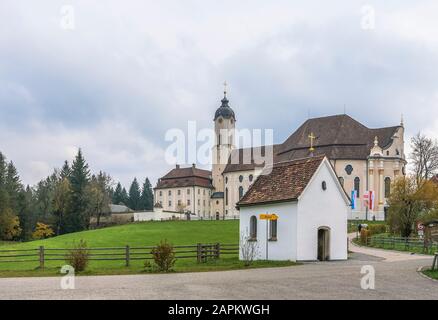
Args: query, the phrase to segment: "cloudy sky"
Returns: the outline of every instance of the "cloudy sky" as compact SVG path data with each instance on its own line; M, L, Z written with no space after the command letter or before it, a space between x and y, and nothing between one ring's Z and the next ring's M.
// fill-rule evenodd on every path
M274 128L274 142L281 142L307 118L342 113L345 107L348 114L370 127L398 125L403 112L408 137L420 130L430 135L438 136L438 38L437 1L331 1L320 1L264 0L106 1L89 0L64 2L60 1L1 0L0 5L0 150L16 163L24 183L33 184L47 175L66 159L72 159L78 147L82 148L92 170L105 170L126 185L136 176L141 179L148 175L153 182L172 166L165 163L163 154L168 144L164 138L166 131L172 128L186 129L188 120L196 120L198 127L211 127L213 114L221 102L224 79L228 82L230 103L235 111L239 128Z

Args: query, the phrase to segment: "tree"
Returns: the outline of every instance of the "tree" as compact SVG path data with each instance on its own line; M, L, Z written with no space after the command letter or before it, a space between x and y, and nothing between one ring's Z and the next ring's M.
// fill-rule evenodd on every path
M56 218L55 226L56 230L56 234L59 235L65 232L68 228L66 225L65 217L67 216L70 204L71 198L71 191L70 180L66 177L59 179L56 185L54 190L53 199L53 213Z
M123 186L122 193L122 202L118 204L122 204L127 205L129 204L129 196L125 188Z
M37 222L35 231L34 232L32 235L32 238L36 240L49 238L50 237L54 235L54 233L50 226L40 222Z
M118 205L124 203L124 199L123 190L121 183L119 182L117 185L112 197L112 203Z
M148 178L146 178L142 188L141 198L140 203L141 201L141 209L144 210L153 210L153 204L154 199L153 195L152 186Z
M86 193L86 188L90 178L90 173L88 165L83 156L81 149L79 149L71 168L70 180L71 194L71 201L69 213L66 225L66 232L74 232L83 230L88 228L89 224L89 219L87 222L87 209L88 207Z
M2 212L0 212L0 239L5 240L13 240L17 238L18 238L21 233L22 229L21 231L19 220L17 216L13 214L12 210L11 209L7 209Z
M404 237L409 237L413 231L415 223L423 215L428 213L438 207L438 189L434 182L428 181L424 181L419 184L417 182L417 175L413 176L404 176L396 179L391 187L392 191L388 200L389 208L388 217L388 221L392 232L399 233Z
M140 198L141 196L140 187L136 178L134 178L129 190L129 196L128 207L133 210L139 210L140 208Z
M60 173L60 178L63 179L65 178L69 178L71 174L71 169L67 160L64 163Z
M93 175L89 184L87 187L87 192L89 211L89 217L96 217L97 221L96 223L99 227L101 217L105 214L109 214L110 210L109 206L111 202L110 189L111 191L111 177L105 173L101 172L96 176Z
M5 183L6 190L8 194L9 198L9 205L14 212L18 212L19 208L19 195L23 188L22 184L21 184L19 176L17 170L14 165L12 161L7 165L7 169Z
M417 182L418 185L423 181L430 179L438 169L438 145L437 141L432 139L428 138L420 133L415 136L411 138L411 146L412 150L411 157Z
M7 166L6 159L4 155L0 152L0 212L5 209L9 208L9 198L6 187Z

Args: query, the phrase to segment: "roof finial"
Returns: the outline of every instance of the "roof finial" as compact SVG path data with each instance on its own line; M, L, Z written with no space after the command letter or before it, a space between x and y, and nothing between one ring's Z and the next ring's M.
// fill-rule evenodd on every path
M377 147L378 147L378 138L376 135L374 141L374 146Z
M404 126L404 122L403 113L401 113L401 118L400 125L403 127Z
M227 89L227 85L228 85L226 81L225 81L223 85L224 85L224 96L226 99Z

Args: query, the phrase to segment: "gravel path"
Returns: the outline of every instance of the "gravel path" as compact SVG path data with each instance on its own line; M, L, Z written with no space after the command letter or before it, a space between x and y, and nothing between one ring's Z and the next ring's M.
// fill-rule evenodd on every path
M416 271L418 267L431 264L432 257L358 247L351 244L349 249L354 252L348 261L310 263L291 267L215 272L148 275L102 276L76 277L75 290L61 290L60 285L60 278L10 278L0 279L0 299L7 299L438 299L438 283L423 277ZM375 290L362 290L360 284L362 275L361 268L365 265L372 265L375 269Z

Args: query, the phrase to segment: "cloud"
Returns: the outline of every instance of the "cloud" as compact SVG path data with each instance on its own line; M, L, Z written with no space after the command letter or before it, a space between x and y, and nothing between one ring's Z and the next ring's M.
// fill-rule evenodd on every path
M397 125L403 112L408 137L420 130L438 136L437 118L438 44L434 32L438 27L435 15L438 5L432 1L394 1L366 3L375 9L376 28L367 31L361 28L363 1L333 1L328 5L322 1L222 1L131 1L127 3L116 1L73 1L75 27L72 31L61 28L62 4L56 1L40 1L36 6L24 1L4 1L0 5L0 18L4 27L0 31L0 150L16 162L24 183L35 183L73 154L81 146L93 170L104 170L127 185L136 175L139 179L148 175L153 181L170 169L161 156L168 144L164 141L165 132L171 128L186 129L188 120L196 120L198 128L211 127L213 114L220 103L223 80L228 80L230 103L235 110L239 128L273 128L276 142L281 142L309 116L319 116L346 112L366 125L372 127Z

